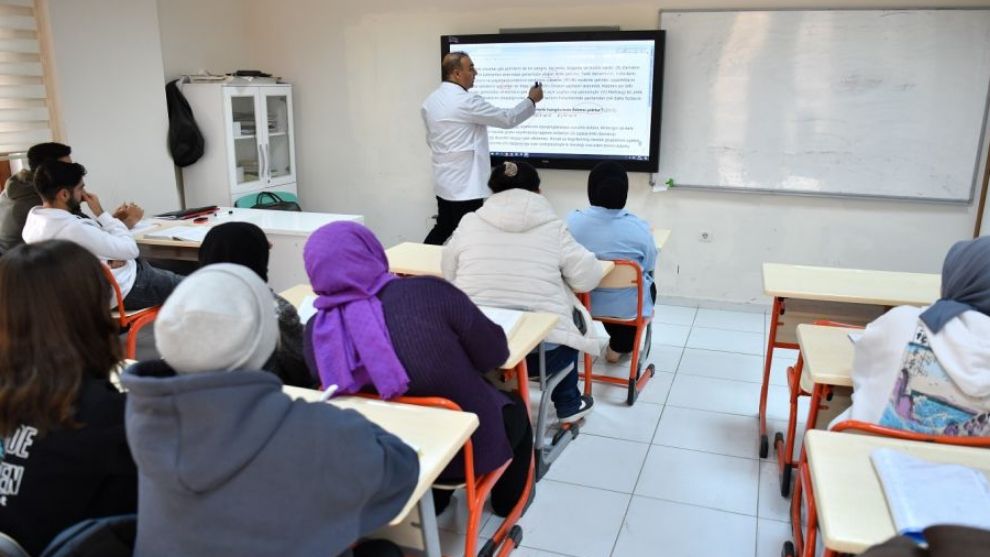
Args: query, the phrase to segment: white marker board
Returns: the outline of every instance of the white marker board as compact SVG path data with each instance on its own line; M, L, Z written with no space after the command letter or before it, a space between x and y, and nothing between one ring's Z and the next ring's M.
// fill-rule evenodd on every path
M889 197L956 202L971 202L979 171L990 88L990 10L985 9L929 10L664 11L661 15L661 28L667 30L659 177L679 185L822 195Z

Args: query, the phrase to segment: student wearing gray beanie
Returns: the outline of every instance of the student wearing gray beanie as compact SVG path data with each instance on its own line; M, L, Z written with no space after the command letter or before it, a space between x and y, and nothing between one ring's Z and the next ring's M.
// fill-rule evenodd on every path
M164 304L156 322L156 344L164 360L141 362L125 370L120 383L127 389L126 433L138 471L138 522L135 557L178 555L221 557L246 555L269 556L350 555L349 547L361 537L387 524L404 506L416 484L419 468L416 451L355 412L324 403L311 403L286 396L278 376L259 370L275 349L278 333L272 293L253 270L234 264L216 264L201 268L182 282Z
M642 267L644 284L643 311L644 316L652 315L656 294L654 271L658 254L649 224L625 209L628 193L628 177L626 171L616 162L606 161L595 166L588 176L588 194L590 207L572 212L567 219L568 228L576 240L602 260L633 260ZM591 294L593 316L633 318L636 312L637 302L635 288L619 289L596 289ZM621 325L604 324L610 336L606 359L613 364L625 354L632 352L635 328Z

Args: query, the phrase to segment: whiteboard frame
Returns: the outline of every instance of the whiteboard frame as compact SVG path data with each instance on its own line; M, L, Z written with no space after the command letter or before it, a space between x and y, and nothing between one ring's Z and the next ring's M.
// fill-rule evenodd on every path
M948 198L922 198L914 196L899 196L871 194L815 192L785 189L730 187L707 185L673 183L674 189L683 189L697 191L710 191L764 195L781 195L805 197L876 200L889 200L962 206L968 206L973 204L981 174L983 155L988 140L987 135L990 116L990 79L988 79L980 137L976 153L970 190L968 199ZM990 12L990 7L977 6L973 7L889 7L783 8L750 8L734 9L712 8L658 10L658 29L663 30L663 14L686 13L735 13L758 12L823 12L842 11L887 12L906 11L910 12L927 11L977 11ZM984 165L990 167L990 155ZM665 48L664 52L665 58L669 50ZM661 122L661 142L663 127Z

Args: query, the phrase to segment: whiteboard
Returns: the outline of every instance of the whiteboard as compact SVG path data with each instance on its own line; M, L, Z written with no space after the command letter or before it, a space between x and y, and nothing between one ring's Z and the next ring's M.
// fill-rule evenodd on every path
M971 202L978 173L990 90L990 10L952 10L690 11L661 13L661 28L666 30L659 179L681 185L823 195L890 197L959 202Z

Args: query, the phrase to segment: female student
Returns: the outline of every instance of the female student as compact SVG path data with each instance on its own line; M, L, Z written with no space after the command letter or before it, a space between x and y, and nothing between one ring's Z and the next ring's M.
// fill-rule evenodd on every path
M199 252L199 265L204 266L216 263L233 263L245 266L254 271L263 281L268 282L268 265L271 246L263 230L252 223L240 222L228 222L212 228L202 242ZM271 360L265 363L263 369L271 371L280 377L284 384L314 389L317 385L309 373L302 352L302 326L297 310L290 302L273 292L278 317L279 335L278 346Z
M31 555L38 555L59 532L85 519L134 513L137 507L137 472L124 434L125 397L109 381L110 373L122 359L116 322L110 315L111 290L96 257L77 244L59 239L19 246L0 258L0 479L0 530L16 539Z
M276 348L278 333L271 291L254 272L240 265L221 263L201 268L181 283L164 304L155 322L156 347L164 360L142 362L128 368L121 380L129 392L127 430L139 473L140 501L135 555L146 557L182 555L237 556L283 556L340 555L359 537L387 524L404 506L416 484L419 467L415 451L356 412L289 398L276 376L260 370Z
M482 374L499 367L509 355L504 331L490 320L456 287L438 278L420 277L397 280L389 271L384 249L368 228L353 222L337 222L324 226L312 234L304 250L305 267L318 298L315 303L318 312L306 325L306 354L313 372L318 374L324 386L336 385L342 394L372 389L386 399L399 395L444 397L458 404L464 410L478 415L480 424L473 437L475 474L485 474L513 459L492 492L492 508L497 515L506 517L524 490L532 452L532 434L525 406L520 400L503 393L486 381ZM458 456L440 477L445 480L463 480L463 455ZM450 491L436 492L438 513L449 501Z
M942 298L927 308L904 306L894 308L867 326L862 337L856 344L852 376L853 382L852 407L833 422L851 419L928 434L975 436L990 436L990 306L990 236L956 243L947 254L942 271Z
M650 316L656 299L656 287L654 283L654 271L658 252L648 223L625 209L628 190L628 176L620 164L613 162L601 162L588 175L588 194L590 207L572 212L567 219L568 228L576 240L602 260L630 260L640 264L643 276L643 314ZM596 289L591 293L592 315L634 319L637 307L636 288L618 289ZM605 323L605 327L610 336L606 360L615 364L623 354L632 353L635 334L635 327Z
M577 360L579 351L597 353L600 347L591 335L591 318L573 292L586 292L597 286L604 273L594 254L576 242L539 189L540 180L535 168L526 163L508 161L492 169L489 185L494 194L486 200L482 208L465 216L442 251L442 267L444 276L462 290L477 304L549 312L559 316L556 326L547 336L547 374L552 375L574 365L552 394L558 419L564 422L577 421L592 410L593 398L581 394L578 388ZM538 361L534 355L527 359L531 375L537 368Z

